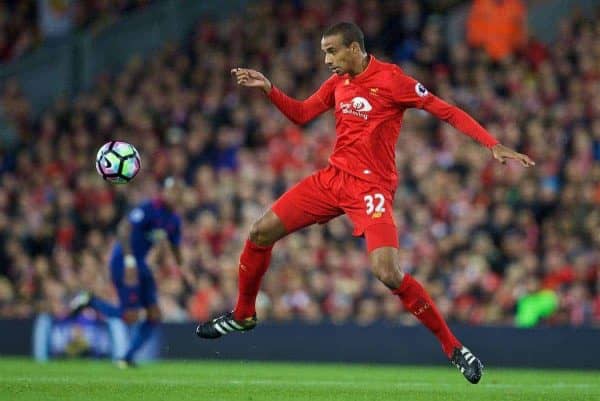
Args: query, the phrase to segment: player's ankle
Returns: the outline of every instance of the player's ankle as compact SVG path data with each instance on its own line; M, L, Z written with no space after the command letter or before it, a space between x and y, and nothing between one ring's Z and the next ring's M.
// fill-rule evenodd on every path
M252 319L255 315L256 312L251 310L237 309L236 307L233 312L233 316L236 321L240 321L241 322L246 320L247 319Z
M463 346L460 342L456 341L457 342L452 342L448 344L442 344L443 352L449 357L447 358L451 359L453 355L456 348L461 349Z

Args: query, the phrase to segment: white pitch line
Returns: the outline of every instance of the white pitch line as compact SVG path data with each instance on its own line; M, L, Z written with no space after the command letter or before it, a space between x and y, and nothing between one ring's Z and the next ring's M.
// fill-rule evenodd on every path
M414 387L435 389L442 387L455 387L458 383L405 382L358 382L354 380L345 381L341 380L317 380L301 381L266 379L240 380L213 380L208 377L201 381L194 379L151 379L151 384L172 385L183 385L200 386L208 384L252 385L265 386L322 386L363 388L367 387L390 388L396 388L400 387L407 388ZM61 377L18 377L14 378L0 377L0 383L58 383L63 384L67 383L87 385L92 384L130 384L148 385L148 379L126 377L120 378L113 377L103 378L78 376L77 378ZM480 383L478 387L497 389L585 389L596 386L588 383L575 383L557 382L559 383L539 384Z

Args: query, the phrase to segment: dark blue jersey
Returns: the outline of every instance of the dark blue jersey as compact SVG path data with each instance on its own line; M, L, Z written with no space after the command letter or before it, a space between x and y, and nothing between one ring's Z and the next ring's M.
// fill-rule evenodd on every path
M132 252L138 261L144 261L153 244L161 239L166 237L174 246L179 246L181 239L181 218L171 210L159 199L153 199L141 203L129 212L128 219L131 225L130 244Z

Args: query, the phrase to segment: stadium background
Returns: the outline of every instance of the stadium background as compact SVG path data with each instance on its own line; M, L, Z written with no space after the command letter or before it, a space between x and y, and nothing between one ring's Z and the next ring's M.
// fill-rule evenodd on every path
M396 194L395 214L400 234L402 267L423 282L450 323L477 339L480 333L502 333L518 343L520 332L532 344L542 338L552 338L543 350L579 337L580 355L596 335L600 317L600 26L594 1L529 1L527 15L514 11L524 24L494 35L484 30L507 26L501 19L483 28L469 20L470 1L312 1L278 2L256 1L188 2L126 1L6 1L0 7L0 77L2 81L0 175L0 315L2 327L31 330L31 319L41 313L64 318L69 297L83 287L115 300L106 265L117 221L131 205L156 191L159 180L171 173L185 178L187 185L184 204L184 265L165 264L156 272L164 318L176 332L193 331L193 322L230 308L236 296L237 258L250 225L282 191L326 162L334 140L332 116L324 116L302 129L287 121L258 92L236 88L228 75L229 67L241 65L260 69L291 96L306 97L327 77L318 44L323 27L338 20L355 20L365 31L369 52L397 63L441 97L464 108L507 145L529 154L538 163L534 169L494 165L488 153L449 127L420 112L407 113L396 157L401 181ZM275 330L287 327L308 332L320 324L331 328L330 342L339 328L397 328L416 338L424 334L407 327L417 323L370 273L362 241L351 237L349 223L344 216L323 227L316 226L278 242L259 300L259 318ZM132 185L114 188L101 181L92 167L97 147L114 138L133 142L142 155L143 170ZM506 35L505 43L483 50L474 44L482 28L486 38ZM599 364L597 347L581 367ZM429 337L420 345L432 355L437 349ZM493 329L539 326L538 330ZM3 353L11 353L10 341L5 341ZM417 361L440 361L430 356Z

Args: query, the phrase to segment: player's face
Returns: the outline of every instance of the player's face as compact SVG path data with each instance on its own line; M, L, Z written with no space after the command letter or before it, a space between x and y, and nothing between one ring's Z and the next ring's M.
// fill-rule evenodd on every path
M321 48L325 55L325 63L330 70L338 75L342 75L353 71L356 64L357 58L360 60L360 52L356 51L360 49L357 43L353 42L350 46L344 46L342 35L338 34L339 35L326 36L321 39Z

